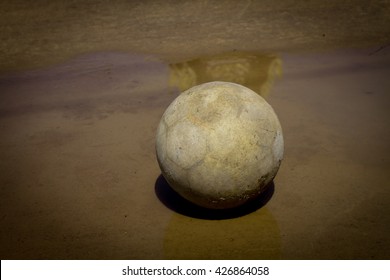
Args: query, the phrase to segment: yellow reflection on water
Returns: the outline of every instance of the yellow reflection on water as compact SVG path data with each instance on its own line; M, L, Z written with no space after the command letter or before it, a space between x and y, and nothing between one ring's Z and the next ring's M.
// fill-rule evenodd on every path
M215 56L204 57L180 63L170 64L170 79L169 84L173 87L177 87L182 91L186 90L196 85L207 82L216 81L234 82L246 86L265 98L269 93L275 78L280 77L282 73L282 60L275 55L269 54L258 54L239 52L231 52Z
M265 206L257 211L244 216L232 219L218 220L206 220L193 218L174 213L166 231L164 243L164 254L166 259L279 259L281 252L281 242L280 231L277 222L270 211Z

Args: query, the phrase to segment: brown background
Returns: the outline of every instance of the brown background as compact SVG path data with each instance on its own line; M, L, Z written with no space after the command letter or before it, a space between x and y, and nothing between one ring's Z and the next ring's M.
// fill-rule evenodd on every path
M390 159L389 98L390 80L390 1L65 1L21 1L1 1L0 9L0 258L5 259L163 259L167 258L246 259L272 258L293 259L388 259L390 244ZM180 91L169 84L172 66L198 59L209 61L221 54L236 52L281 59L283 76L276 80L268 98L280 118L285 138L285 158L274 182L274 189L255 207L229 214L229 219L215 219L212 213L192 208L174 196L161 178L154 151L155 131L162 113ZM267 65L249 68L251 75L257 70L262 77L274 78ZM234 72L243 65L225 60L226 68Z

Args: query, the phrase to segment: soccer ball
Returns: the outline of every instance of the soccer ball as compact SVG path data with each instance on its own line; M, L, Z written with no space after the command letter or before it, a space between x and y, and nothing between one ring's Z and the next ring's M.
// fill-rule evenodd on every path
M245 87L234 83L224 82L210 82L193 87L180 94L168 107L162 117L157 130L156 145L157 158L162 174L171 187L184 198L202 207L217 209L222 209L236 207L258 196L275 177L283 158L284 142L280 123L272 107L260 96L253 91Z

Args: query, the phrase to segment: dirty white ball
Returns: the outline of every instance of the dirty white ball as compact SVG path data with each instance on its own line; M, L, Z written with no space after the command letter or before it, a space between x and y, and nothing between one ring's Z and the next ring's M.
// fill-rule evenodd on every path
M248 88L237 84L225 82L211 82L196 86L182 93L172 102L163 115L157 130L156 148L157 158L163 175L171 187L183 197L192 202L203 207L219 209L236 207L259 195L276 175L282 160L284 147L281 126L275 113L270 105L260 96Z

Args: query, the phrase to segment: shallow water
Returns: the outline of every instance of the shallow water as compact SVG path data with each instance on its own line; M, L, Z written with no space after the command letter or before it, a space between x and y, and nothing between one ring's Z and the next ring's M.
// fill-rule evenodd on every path
M390 88L389 17L385 16L389 9L389 2L342 4L338 1L300 6L294 2L218 1L149 2L103 1L86 2L72 1L38 1L34 6L27 1L2 1L0 59L0 167L0 255L2 259L166 259L184 258L197 259L385 259L389 258L390 166L389 92ZM154 150L155 132L162 113L179 92L196 84L213 80L225 80L244 84L267 98L279 117L285 137L285 157L271 191L257 203L232 213L217 214L194 208L174 196L161 178Z

